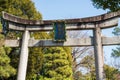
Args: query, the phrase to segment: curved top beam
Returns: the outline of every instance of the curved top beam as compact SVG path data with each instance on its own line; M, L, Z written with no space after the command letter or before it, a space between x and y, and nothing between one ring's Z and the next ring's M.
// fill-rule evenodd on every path
M5 12L3 12L3 19L5 19L5 20L13 22L28 25L26 24L31 25L42 25L40 24L48 25L54 23L52 22L56 22L59 21L57 22L61 21L65 21L67 23L82 23L97 22L102 21L113 18L118 17L120 17L120 11L116 12L113 12L104 14L97 16L90 17L84 18L71 19L67 19L55 20L31 20L25 19L12 15Z
M72 24L72 27L69 26L68 30L69 29L82 29L80 28L85 29L92 29L96 27L96 23L97 25L98 23L99 27L104 28L112 27L117 25L118 23L117 18L119 18L120 16L120 11L116 11L118 12L113 12L104 14L97 16L82 18L72 19L68 19L52 20L30 20L21 18L10 14L5 12L2 13L3 17L3 19L8 21L9 22L14 23L15 26L16 24L29 26L29 29L27 29L32 31L32 28L33 26L37 26L37 28L41 26L42 27L38 29L35 29L35 27L34 28L34 30L41 30L43 29L40 29L44 27L44 30L46 30L45 28L47 27L47 30L52 30L50 29L52 28L48 29L48 25L50 27L53 23L54 22L63 22L63 21L67 24ZM21 30L23 30L22 27ZM17 29L19 30L18 27ZM109 24L110 23L112 24ZM76 26L78 27L75 27ZM86 27L87 26L89 27ZM14 28L15 30L15 27Z

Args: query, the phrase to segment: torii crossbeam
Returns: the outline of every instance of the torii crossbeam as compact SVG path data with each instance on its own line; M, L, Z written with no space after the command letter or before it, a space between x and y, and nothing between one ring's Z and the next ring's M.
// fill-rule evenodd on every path
M94 46L95 61L96 75L96 79L98 80L102 80L106 79L104 77L103 64L104 66L103 55L103 50L102 46L107 45L113 45L120 44L120 40L119 39L120 37L102 37L101 34L101 29L113 27L118 25L118 19L120 16L120 11L116 11L118 12L114 12L101 15L92 17L82 18L74 19L70 19L52 20L31 20L23 19L13 15L9 14L5 12L3 12L3 17L4 21L8 22L8 28L10 29L24 32L22 40L22 42L19 41L21 40L5 40L5 46L14 47L19 47L21 46L20 60L19 64L17 80L25 80L26 74L27 65L28 57L28 47L37 47L42 46L40 47L49 46L66 46L73 47L78 46L76 47L87 46ZM76 39L67 39L66 42L55 42L52 40L35 40L30 38L29 35L29 30L30 32L35 31L49 31L53 30L53 25L52 27L53 22L63 22L63 20L66 24L66 30L84 30L89 29L93 30L93 37L88 38ZM23 44L20 44L21 43Z

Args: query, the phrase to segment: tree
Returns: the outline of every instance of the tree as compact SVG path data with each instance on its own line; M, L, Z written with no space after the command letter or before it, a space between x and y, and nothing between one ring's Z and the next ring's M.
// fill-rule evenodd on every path
M88 55L83 58L80 63L82 67L86 69L87 71L86 75L85 75L82 77L88 80L95 80L95 61L93 53L92 53Z
M87 55L89 56L85 56L82 60L81 62L82 66L88 70L86 74L83 74L79 71L77 71L75 76L78 75L79 75L79 77L75 77L75 80L85 80L83 79L88 80L96 80L95 73L94 60L94 59L93 55ZM115 68L105 64L104 67L104 69L106 80L119 80L117 76L120 74L120 71L119 70ZM84 66L84 64L85 64L85 65ZM84 70L85 70L85 69L84 68Z
M84 80L82 72L78 71L73 74L74 78L73 80Z
M0 46L0 79L4 79L4 78L7 78L10 77L11 75L15 75L16 74L16 70L10 65L10 59L9 56L7 54L9 54L11 50L11 49L7 47ZM2 34L0 34L0 45L2 45L4 43L4 36ZM3 27L0 25L0 27ZM1 24L1 23L0 23Z
M116 47L118 48L111 50L113 51L111 55L112 55L112 57L116 58L120 57L120 47ZM116 27L113 32L113 33L115 36L119 36L120 34L120 28L118 27ZM118 37L118 39L119 39L119 38Z
M70 58L69 54L72 54L70 53L66 53L64 49L61 47L62 48L58 47L55 47L49 48L50 47L43 49L44 53L44 58L43 71L41 73L42 77L43 75L43 80L72 80L72 67Z
M114 59L115 60L113 65L115 66L113 67L120 68L119 60L120 58L120 46L119 45L115 48L117 49L112 49L112 54L111 55ZM117 28L114 28L113 34L116 36L120 36L120 27L115 27ZM120 39L119 37L118 39Z
M107 9L112 12L117 11L119 11L120 9L120 0L90 0L94 3L92 4L97 8L101 8L105 10L106 9ZM120 47L118 46L117 48L112 50L112 54L111 54L114 59L120 58ZM113 32L113 33L115 36L119 36L120 34L120 27L116 27ZM117 65L117 67L120 67L120 65ZM116 65L116 63L113 64ZM119 63L118 60L117 62ZM119 38L118 37L118 39L119 39Z
M0 17L3 10L4 11L5 11L14 15L27 19L38 19L36 20L40 19L38 20L42 19L42 16L41 15L36 9L33 2L30 0L19 0L21 1L17 0L0 0ZM14 80L17 78L13 75L17 74L14 72L17 70L19 58L19 50L21 49L17 48L7 48L1 47L0 51L1 49L2 50L1 53L0 57L1 59L0 63L3 64L7 64L5 65L0 65L0 74L1 72L0 76L4 76L2 78L10 80L10 79ZM33 48L31 48L30 51L29 59L30 59L32 58L33 62L31 61L29 60L29 63L32 62L28 67L28 69L30 68L31 70L31 65L32 66L34 65L36 68L36 65L39 69L39 67L38 65L40 64L37 65L33 63L35 63L34 61L37 61L33 59L36 59L36 56L34 56L35 54L41 58L43 57L39 55L41 55L42 54L40 50L36 50L35 53ZM5 36L7 40L8 38L11 39L16 39L16 38L21 36L22 34L20 32L14 31L9 31L7 35ZM36 73L30 74L31 72L29 69L28 71L27 77L28 79L28 76L32 76L33 74L35 75ZM38 69L33 69L35 70L36 70L35 72L39 71L38 70ZM5 61L6 62L3 62L1 61ZM8 50L11 49L10 51ZM2 73L4 72L5 74ZM2 75L7 75L5 76ZM0 35L2 35L1 33ZM2 41L1 39L0 41ZM32 68L35 68L33 67L32 67ZM5 60L6 58L6 61ZM10 66L11 65L13 66Z
M45 47L41 49L43 54L44 54L43 57L42 68L38 74L40 76L35 77L38 79L43 80L60 80L64 79L69 80L67 79L72 80L72 59L71 52L71 48L67 47ZM33 34L34 38L37 39L42 39L40 38L45 39L51 39L53 36L53 32L50 32L48 35L48 33L46 34L42 32L41 34L45 34L40 36L40 33L36 32L34 33ZM51 65L51 68L49 64L52 64L49 62L53 62L53 65ZM50 60L52 59L48 59L52 57L54 59ZM66 68L67 70L64 69ZM68 75L70 76L65 76ZM56 75L55 73L56 71ZM53 77L50 77L51 76Z
M15 75L16 74L16 70L9 64L10 62L10 58L6 55L6 51L5 51L4 47L0 47L0 79L7 78L11 76L11 75Z
M119 72L120 73L118 69L115 68L108 65L104 65L105 79L106 80L119 80L117 76L118 76ZM86 78L84 79L91 80L96 80L95 75L95 71L91 73L91 72L88 73L83 76L84 77Z
M120 10L120 0L90 0L92 1L94 6L97 8L101 8L105 10L106 9L110 10L111 11L116 11Z
M0 34L0 78L1 79L7 78L11 76L11 75L15 75L16 73L16 71L10 64L11 59L9 58L8 54L10 53L11 49L7 47L2 46L2 45L4 42L4 35L2 34ZM7 8L5 6L7 5L5 3L7 2L5 0L1 0L0 3L0 14L1 16L1 11L3 8ZM0 21L0 33L2 32L2 25Z
M113 67L108 66L110 65L105 65L104 68L105 72L106 80L118 80L117 75L120 73L119 70Z
M29 80L38 78L40 72L41 72L44 59L43 54L44 56L43 52L44 54L43 49L45 48L39 47L33 47L29 49L29 56L28 63L27 76L27 80ZM32 37L36 39L44 39L49 38L49 35L47 33L43 32L36 32L32 33L31 37Z
M37 20L42 18L40 13L38 12L37 11L34 6L34 3L31 2L31 0L20 0L22 1L16 0L7 0L4 2L3 0L5 7L1 7L1 11L5 11L14 15L27 19L37 19ZM37 75L41 75L42 72L43 74L43 69L40 69L45 67L41 67L46 65L42 63L45 59L46 58L42 56L44 55L43 53L46 48L42 48L38 47L40 48L29 48L29 56L27 72L27 80L38 79L39 79L39 76ZM59 71L62 75L57 75L55 76L58 77L64 78L65 76L60 76L63 75L64 73L69 76L66 76L66 80L67 79L72 80L72 75L71 77L72 73L70 64L71 65L72 63L71 62L72 58L70 52L71 54L71 49L62 47L61 49L64 53L63 54L67 55L64 61L65 61L69 63L69 65L63 67L63 69L58 66L57 65L58 69L57 71ZM11 57L11 61L10 63L13 67L17 69L18 65L19 57L19 50L21 49L17 48L12 48L11 52L9 54L10 59ZM33 32L35 33L31 33L31 36L35 38L36 39L47 39L52 37L47 37L52 34L50 34L42 32ZM6 34L6 38L12 39L16 39L16 38L21 36L22 34L18 32L13 31L9 31L7 35ZM11 76L8 78L7 79L11 80L10 79L14 80L16 79L15 76ZM56 61L56 65L57 64L61 63L59 64L64 64L64 62L63 61L59 62L60 61L59 59L58 63ZM69 72L63 70L65 70L66 67ZM50 49L54 51L54 49L51 49L50 47ZM61 72L60 71L62 70L64 72ZM50 52L49 52L49 53L53 54ZM58 56L60 56L59 53ZM49 70L50 72L50 67ZM47 73L49 73L48 71ZM46 59L47 61L47 58Z
M73 80L84 80L85 79L86 80L85 76L81 73L84 73L80 70L84 68L85 72L87 70L91 70L91 73L92 71L91 75L92 77L92 72L93 73L91 68L89 68L94 66L94 59L93 57L91 58L89 57L93 56L93 49L92 47L73 47L72 50L72 59L73 57L72 61L73 59L72 64L73 76ZM73 38L84 38L88 37L87 32L88 31L81 32L83 31L76 32L78 31L73 31L75 32L68 32L68 37ZM93 64L91 64L92 62ZM77 76L78 75L80 76Z
M112 57L117 58L119 58L120 56L120 47L116 47L118 48L112 50L112 55L111 53Z

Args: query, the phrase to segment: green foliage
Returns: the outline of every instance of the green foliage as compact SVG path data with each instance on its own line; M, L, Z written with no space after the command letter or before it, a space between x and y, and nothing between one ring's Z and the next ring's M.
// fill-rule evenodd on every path
M115 27L113 32L112 33L117 36L119 36L120 34L120 28L119 27Z
M120 56L120 47L115 48L117 49L112 49L112 53L111 56L115 58L119 58ZM117 28L114 28L113 34L116 36L120 36L120 28L119 27L115 27ZM119 38L118 37L118 39L119 39Z
M17 0L1 0L0 3L1 4L0 7L0 12L3 11L5 11L17 16L18 16L28 19L42 19L42 16L41 15L36 9L33 2L30 0L19 0L21 1Z
M79 71L78 71L73 74L74 78L74 80L85 80L83 78L83 74Z
M115 48L117 49L112 49L112 55L111 53L112 57L116 58L120 57L120 47Z
M36 78L42 80L64 80L62 79L67 80L71 80L72 78L71 71L72 57L70 53L71 53L71 48L66 47L68 48L62 47L60 48L56 47L58 48L52 47L47 48L49 47L47 47L43 47L45 48L37 48L35 49L40 49L42 54L43 53L45 54L40 56L43 56L41 62L38 64L42 63L42 68L39 69L40 73L37 74ZM50 39L52 34L52 33L47 34L49 33L39 32L34 32L36 33L32 33L31 37L34 37L36 39ZM65 75L71 76L70 77L63 78L66 76ZM64 77L63 76L64 74Z
M84 57L81 61L81 65L82 67L86 67L86 68L90 69L91 72L93 68L94 71L94 65L95 67L94 63L95 59L94 61L94 56L92 55L88 55Z
M39 79L39 76L38 76L41 70L42 70L43 60L43 48L41 47L31 47L33 48L29 48L29 58L28 63L27 76L27 80L38 79ZM46 39L48 36L48 34L44 32L33 32L35 33L31 33L31 37L35 38L36 39Z
M44 51L44 58L43 71L41 75L43 76L44 80L72 80L72 72L71 61L67 60L69 59L69 55L67 55L71 53L66 53L63 48L57 47L53 47L51 48L46 48L42 51Z
M36 9L33 2L30 0L4 0L6 1L2 1L0 2L5 4L0 5L0 17L3 10L4 11L5 11L9 13L23 18L28 19L34 19L38 20L42 19L42 16L41 15ZM18 37L18 35L19 37L21 33L16 31L17 32L13 31L9 31L8 35L6 36L9 40L9 38L14 39ZM3 7L4 6L6 7Z
M10 64L11 59L9 58L8 54L10 53L11 49L12 48L4 47L3 48L4 39L4 35L0 34L0 79L7 78L11 76L16 74L16 71ZM2 26L0 22L0 31L2 31Z
M104 80L119 80L117 77L118 73L119 75L119 70L115 68L108 65L104 65L104 70L106 79ZM95 80L96 80L95 71L93 72L91 74L91 72L81 76L82 77L76 80ZM81 79L81 78L82 78L83 79Z
M27 80L31 80L37 78L37 77L39 73L42 68L43 59L42 48L30 48L29 51L29 58L28 63L27 76Z
M69 48L63 48L65 47L58 49L60 48L55 49L59 52L55 52L54 56L53 53L55 48L45 48L37 47L35 48L29 48L29 56L27 72L27 80L37 80L41 79L46 80L72 80L72 75L71 64L72 58L70 52L71 54L71 49ZM41 15L36 9L33 2L30 0L0 0L0 16L2 11L5 11L11 14L27 19L33 19L38 20L42 19L42 17ZM10 68L13 73L9 73L9 76L5 76L4 80L5 79L12 80L16 79L15 73L16 72L12 71L16 69L17 70L19 58L19 54L20 48L4 48L5 51L8 56L9 60L11 59L11 61L9 61L9 65L12 65L13 68L14 66L13 70ZM43 32L33 32L35 33L31 33L31 37L34 37L36 39L50 39L52 34L50 32L50 34ZM17 37L21 37L22 33L21 33L17 31L12 31L10 30L6 36L5 35L6 39L16 39ZM50 56L48 56L48 60L44 57L46 56L47 58L47 53L51 53L48 55L51 55L53 60L54 59L54 65L49 63L49 61ZM0 38L4 38L5 37L0 35ZM1 66L5 68L8 66ZM43 62L43 60L46 63L45 65ZM10 49L12 50L8 51L6 51ZM45 76L48 75L49 75L49 77ZM45 55L42 53L46 53ZM43 50L48 49L45 51ZM62 51L62 52L60 51L61 49ZM1 69L2 71L4 70L2 69ZM52 61L53 62L51 59L50 61ZM48 68L51 67L53 68ZM60 54L62 55L59 55Z
M2 25L0 20L0 34L2 31ZM0 38L1 40L1 35Z
M87 69L88 72L84 75L83 75L82 79L91 80L95 80L96 79L95 72L95 60L93 54L92 55L88 55L84 57L81 61L81 66Z
M81 60L81 65L89 71L85 74L80 73L82 72L77 71L74 75L74 80L96 80L95 70L94 63L94 57L89 55L85 57ZM104 65L104 69L106 80L119 80L117 77L118 74L120 73L118 69L115 68L108 65Z
M5 11L14 15L27 19L38 19L36 20L42 19L42 16L41 15L36 9L33 2L30 0L0 0L0 17L3 10L4 11ZM7 76L3 76L4 74L0 75L7 79L10 80L8 79L16 79L16 78L17 77L15 76L12 76L16 74L15 72L15 68L16 69L18 68L19 56L19 50L21 49L17 48L12 48L12 51L11 48L4 48L3 50L5 51L6 57L2 57L6 59L7 59L7 57L9 62L5 63L7 64L3 66L3 65L1 66L0 71L1 72L3 73L4 71L5 75L7 74ZM42 59L41 56L42 58L41 52L38 47L37 51L34 47L34 49L30 49L29 62L27 78L30 80L31 80L31 75L32 76L33 76L32 78L34 78L41 67L40 67ZM7 40L8 39L16 39L17 37L21 37L22 33L15 31L17 32L13 31L9 31L7 35L5 36ZM1 38L0 42L3 42L4 40L4 36L2 35L0 35L0 40ZM0 29L1 29L2 29L1 25L0 24ZM3 30L0 30L0 33L1 31ZM11 57L11 62L10 60ZM1 58L1 54L0 56ZM39 59L40 57L40 61ZM8 55L10 56L7 56ZM10 66L11 65L13 66ZM10 70L12 71L9 71ZM13 78L14 77L15 77L15 78Z
M11 75L15 75L16 74L16 70L9 64L10 62L10 58L6 55L6 51L5 48L4 47L0 47L0 78L7 78L11 76ZM10 52L9 49L7 51Z
M101 8L105 10L105 9L109 9L111 11L116 11L120 10L120 0L90 0L92 1L94 6L97 8Z
M118 69L113 68L115 67L111 67L107 65L105 65L104 68L105 72L106 80L118 80L118 78L116 77L119 72Z

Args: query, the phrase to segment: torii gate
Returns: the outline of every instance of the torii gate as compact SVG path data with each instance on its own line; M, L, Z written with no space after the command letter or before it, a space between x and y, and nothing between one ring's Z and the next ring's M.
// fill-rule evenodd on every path
M104 80L104 72L103 67L104 63L103 58L103 50L102 46L107 45L115 45L120 44L120 40L118 38L120 37L102 37L101 34L101 29L113 27L118 25L118 20L120 16L120 11L116 12L114 12L101 15L97 16L84 18L72 19L53 20L31 20L23 19L13 15L9 14L5 12L3 12L3 18L8 24L8 29L10 29L24 32L22 40L22 42L21 42L18 40L5 40L5 46L13 47L17 47L21 46L20 60L19 62L18 73L17 80L25 80L26 74L27 65L28 59L28 47L36 47L53 46L66 46L73 47L90 46L94 46L95 63L96 73L96 79L99 80ZM65 21L66 25L66 30L89 30L87 29L93 30L93 37L86 38L74 39L68 39L64 42L55 42L52 40L37 40L31 39L29 35L29 30L30 32L35 31L49 31L53 30L52 22L61 22Z

